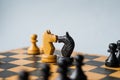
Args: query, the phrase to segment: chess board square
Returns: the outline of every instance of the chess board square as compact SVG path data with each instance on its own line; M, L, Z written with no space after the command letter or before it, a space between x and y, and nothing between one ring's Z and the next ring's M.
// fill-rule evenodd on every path
M3 69L7 69L12 68L17 66L19 65L7 63L2 63L1 65L0 63L0 68Z
M17 75L13 76L11 76L7 78L4 79L6 80L19 80L19 76ZM29 76L29 80L38 80L40 79L36 76ZM1 80L3 80L2 78Z
M40 64L42 63L38 62L35 62L33 63L32 63L24 65L25 66L36 68L40 68Z
M95 66L99 66L97 67L104 65L104 62L94 61L89 61L84 64L86 64Z
M0 59L5 58L7 56L0 55Z
M2 80L4 79L0 77L0 80Z
M6 62L15 61L13 60L18 60L18 59L7 57L3 58L2 57L1 61Z
M89 60L95 59L100 57L101 56L97 56L93 55L95 56L86 54L84 55L85 59L91 59Z
M13 75L15 76L11 76L4 79L6 80L18 80L18 75Z
M84 59L83 63L84 62L85 63L91 60L87 59Z
M31 57L32 55L21 54L17 54L17 55L10 56L10 57L19 59Z
M8 57L14 55L16 55L16 53L10 52L4 52L6 53L1 53L0 55L2 55Z
M4 70L5 69L1 69L0 67L0 72Z
M96 68L96 66L91 65L87 65L87 64L83 66L82 65L83 71L89 71Z
M40 79L36 76L30 76L30 80L38 80Z
M27 60L19 59L21 60L11 61L10 63L18 65L24 65L29 64L34 62L32 61Z
M42 76L41 71L40 69L37 69L35 70L31 72L30 71L30 75L39 77Z
M116 70L107 69L105 68L98 67L89 71L91 72L95 72L100 74L104 74L108 75L116 71Z
M40 60L40 57L36 56L31 56L33 57L24 58L25 60L36 61Z
M5 70L1 72L0 73L0 77L5 78L15 75L17 75L17 73Z
M8 69L10 71L18 73L22 70L25 70L29 72L36 70L36 68L29 67L23 66L20 66L16 67Z
M97 73L91 72L85 72L86 76L87 76L88 80L100 80L105 77L106 77L106 75Z
M93 60L101 62L106 62L104 61L108 58L106 56L103 56L99 57Z
M111 77L112 76L107 76L104 78L100 80L120 80L119 78Z
M88 64L82 66L83 71L89 71L96 68L98 66L86 65ZM74 66L69 67L74 70L76 67Z
M118 78L120 78L120 71L116 71L118 72L115 72L111 74L110 75L110 76Z

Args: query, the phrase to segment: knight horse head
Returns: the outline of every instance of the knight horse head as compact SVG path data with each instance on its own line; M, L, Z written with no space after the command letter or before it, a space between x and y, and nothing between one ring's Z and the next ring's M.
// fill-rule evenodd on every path
M46 30L43 35L43 40L44 38L43 42L45 39L45 43L47 39L48 42L57 42L57 36L53 34L52 34L50 30Z
M41 49L42 53L48 54L51 55L54 53L55 48L53 44L53 42L57 42L57 36L53 34L52 34L50 30L46 30L43 34L43 37Z
M64 57L70 57L73 51L75 44L73 38L68 34L70 33L66 32L66 35L62 36L58 36L58 42L61 43L61 42L65 44L64 45L62 48L61 52Z

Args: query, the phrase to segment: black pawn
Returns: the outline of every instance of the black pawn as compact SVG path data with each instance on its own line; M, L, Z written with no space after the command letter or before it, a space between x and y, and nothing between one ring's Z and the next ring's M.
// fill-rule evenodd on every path
M110 43L109 46L109 50L107 51L111 53L110 54L108 58L106 59L105 64L106 66L111 67L119 67L119 63L117 58L116 57L115 53L117 52L116 47L117 49L117 45L114 43Z
M118 60L120 65L120 40L118 40L117 42L117 46L118 54L117 52L116 56Z
M58 64L60 62L58 61L65 60L66 61L66 65L69 66L71 66L73 63L73 57L59 57L57 60Z
M50 73L50 69L49 64L44 63L42 64L41 65L42 71L41 69L42 73L41 72L42 75L42 80L49 80Z
M75 58L75 63L76 69L75 70L70 77L71 77L71 80L87 80L87 78L82 69L83 64L84 66L83 61L84 57L81 55L77 55Z
M29 80L29 73L27 71L23 70L19 73L19 78L18 76L19 80Z
M63 58L58 61L58 66L59 68L58 69L59 75L57 79L58 80L70 80L67 75L68 68L67 70L68 66L67 61Z

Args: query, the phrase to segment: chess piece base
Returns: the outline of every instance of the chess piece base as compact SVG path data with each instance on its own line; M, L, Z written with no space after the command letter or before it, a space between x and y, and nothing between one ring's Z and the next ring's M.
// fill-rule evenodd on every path
M118 63L114 64L114 63L107 62L104 64L108 67L119 67L119 64Z
M41 56L41 62L52 63L56 63L56 55L48 55L44 54L42 55Z
M119 62L115 55L111 53L111 54L108 58L107 60L106 58L105 65L108 67L119 67Z
M30 50L28 49L27 53L30 55L39 55L40 54L39 50Z

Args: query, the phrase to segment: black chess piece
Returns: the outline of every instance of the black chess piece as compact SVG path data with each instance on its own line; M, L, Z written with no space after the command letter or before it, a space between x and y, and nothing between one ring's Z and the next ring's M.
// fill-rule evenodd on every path
M85 64L83 63L84 57L81 55L77 55L75 58L75 63L76 69L75 70L70 77L71 79L72 80L87 80L87 76L85 75L83 69L82 71L82 66Z
M66 32L66 35L62 36L58 36L58 42L61 43L61 42L65 44L64 45L61 50L62 55L66 60L69 64L73 61L73 58L71 58L71 55L75 46L75 44L73 38L70 36L68 32Z
M75 44L73 38L68 34L70 33L66 32L66 35L62 36L58 36L58 42L63 42L64 44L64 45L61 50L63 56L66 57L70 57L73 51Z
M57 59L57 63L60 63L58 62L64 59L66 62L66 64L64 65L71 66L73 62L73 57L60 57Z
M120 65L120 40L118 40L117 42L117 46L118 54L117 52L116 56L118 60Z
M43 63L41 65L41 69L42 73L41 73L43 78L41 79L44 80L49 80L50 73L50 69L49 64Z
M58 65L59 68L58 69L59 75L57 79L58 80L70 80L67 75L68 67L67 63L65 59L66 58L63 58L59 60Z
M20 70L19 77L18 75L19 80L29 80L29 73L27 71L23 70L21 72Z
M117 60L115 53L117 52L116 48L117 50L117 45L115 43L111 43L109 44L109 48L108 52L110 52L110 54L108 58L106 59L105 64L106 66L111 67L119 67L119 65L118 58Z

